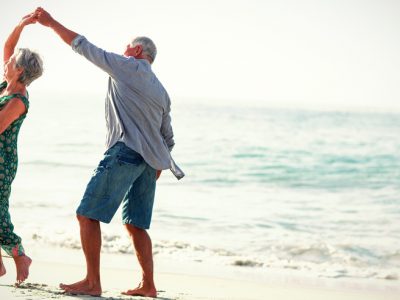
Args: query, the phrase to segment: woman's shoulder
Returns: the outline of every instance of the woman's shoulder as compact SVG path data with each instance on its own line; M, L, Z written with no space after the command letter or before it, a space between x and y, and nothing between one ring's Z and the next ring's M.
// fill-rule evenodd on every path
M12 99L16 99L14 98L20 99L23 103L27 111L29 108L29 102L28 97L20 93L17 93L10 95L11 100Z
M23 92L19 91L6 91L8 92L3 95L0 95L0 106L4 106L7 103L13 99L18 99L23 102L23 103L27 110L28 108L29 110L29 99L28 101L29 95L27 91ZM5 90L2 87L3 83L1 83L0 86L0 93ZM5 86L7 86L7 83L5 83Z

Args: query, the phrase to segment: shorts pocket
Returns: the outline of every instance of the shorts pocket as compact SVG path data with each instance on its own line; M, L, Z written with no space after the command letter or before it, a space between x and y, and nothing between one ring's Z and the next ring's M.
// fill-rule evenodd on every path
M106 154L102 160L100 162L96 170L97 171L101 172L106 169L110 169L112 167L113 163L113 159L114 159L112 155Z
M143 162L143 158L138 154L130 155L125 154L121 154L117 156L118 163L121 165L139 165Z

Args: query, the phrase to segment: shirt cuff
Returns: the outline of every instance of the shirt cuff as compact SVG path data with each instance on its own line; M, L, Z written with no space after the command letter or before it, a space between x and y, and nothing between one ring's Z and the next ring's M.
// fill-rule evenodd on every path
M81 35L77 35L71 43L71 47L75 52L81 43L85 38L85 37Z

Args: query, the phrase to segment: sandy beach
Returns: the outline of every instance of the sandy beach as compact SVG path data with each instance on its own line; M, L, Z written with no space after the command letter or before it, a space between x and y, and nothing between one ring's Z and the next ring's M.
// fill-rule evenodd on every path
M289 300L293 299L360 300L393 300L398 299L400 289L389 281L371 282L367 280L358 281L313 278L304 273L295 275L265 271L258 273L257 269L234 267L223 270L219 269L213 270L211 266L205 266L200 263L193 265L182 264L182 262L166 262L156 260L156 280L159 299L196 299L200 300L213 299L217 300L230 299L246 300L261 299L276 299ZM55 248L45 250L35 249L30 253L34 260L29 279L19 288L14 287L15 272L12 261L6 258L5 262L8 273L0 279L0 300L17 299L133 299L145 299L141 297L131 297L120 295L121 291L131 288L139 281L139 270L132 255L102 254L102 277L103 293L102 297L95 297L66 295L58 288L59 282L70 283L82 278L84 272L83 257L79 250L70 250Z

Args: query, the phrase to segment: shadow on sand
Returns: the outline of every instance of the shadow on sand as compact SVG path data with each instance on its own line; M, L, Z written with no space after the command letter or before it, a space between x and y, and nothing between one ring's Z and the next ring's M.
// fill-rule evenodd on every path
M154 299L154 298L135 296L127 296L123 295L113 296L100 296L76 295L67 293L55 287L50 287L46 284L30 283L25 283L19 286L11 285L4 285L0 284L1 287L15 288L16 295L19 292L25 296L31 299L52 299L65 298L65 297L78 299L105 300L144 299ZM155 299L166 300L175 300L175 298L170 298L159 296ZM159 291L160 294L165 291Z

